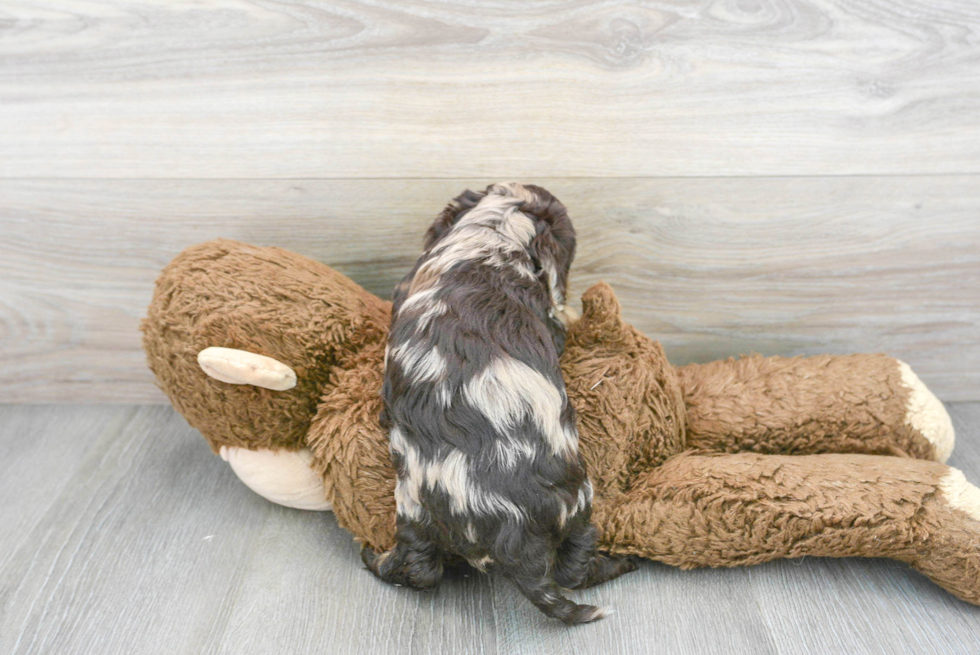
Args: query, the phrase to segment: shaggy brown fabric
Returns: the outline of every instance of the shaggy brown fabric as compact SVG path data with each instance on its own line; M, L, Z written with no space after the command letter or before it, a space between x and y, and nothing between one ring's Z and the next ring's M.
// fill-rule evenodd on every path
M915 429L905 423L906 407L911 392L902 383L897 360L879 353L846 356L772 357L753 356L685 366L677 369L688 411L688 445L693 448L724 452L750 451L773 454L857 453L908 456L923 459L936 459L933 445Z
M228 240L217 240L188 248L165 268L157 280L154 296L142 325L144 349L159 386L168 396L176 409L206 437L216 453L222 445L252 448L302 449L320 394L327 388L332 364L352 356L365 343L384 343L390 306L327 266L278 248L260 248ZM197 364L197 353L209 346L236 348L272 357L294 368L299 384L289 391L275 391L248 385L225 384L207 376Z
M770 456L747 453L732 455L684 453L650 472L632 492L607 509L602 545L613 552L635 554L683 568L751 565L776 559L809 556L885 557L909 563L962 599L980 603L980 523L964 513L950 508L941 497L938 481L951 470L945 465L928 461L857 455Z
M354 534L356 538L380 551L388 551L394 544L396 506L394 498L395 472L390 459L387 434L380 427L379 419L382 408L381 390L383 379L384 345L378 344L364 349L347 367L337 367L330 376L336 381L323 395L308 438L308 445L314 455L314 468L323 478L327 497L340 525Z
M613 290L600 283L585 293L583 318L571 328L562 362L569 398L577 408L581 445L596 491L593 515L607 550L640 555L678 566L731 566L806 555L890 557L908 562L963 599L980 603L980 523L947 505L936 485L949 467L916 459L862 455L696 454L686 449L791 453L846 451L931 457L923 437L900 423L908 393L898 383L896 362L883 356L745 359L673 369L658 344L622 322ZM391 547L394 533L394 473L389 460L387 440L378 423L383 354L391 307L332 269L286 251L219 240L189 249L164 269L143 327L148 362L176 408L218 449L222 445L297 449L308 444L339 522L360 540L381 551ZM270 356L296 369L299 384L287 392L226 384L207 377L197 365L196 354L209 345L238 348Z
M673 367L668 362L661 346L622 321L620 306L611 288L603 282L589 289L582 297L583 309L582 317L568 332L562 365L568 396L576 408L581 447L595 491L597 513L605 500L630 490L637 478L685 448L685 410L682 393Z
M980 537L980 522L962 511L952 508L938 495L924 502L916 538L920 539L915 548L915 554L910 558L895 558L909 563L940 586L967 602L980 605Z

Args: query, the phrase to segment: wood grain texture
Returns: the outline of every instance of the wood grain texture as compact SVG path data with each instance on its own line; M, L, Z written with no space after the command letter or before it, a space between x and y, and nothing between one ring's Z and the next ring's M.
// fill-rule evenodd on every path
M625 176L683 176L980 173L980 5L970 0L719 0L485 2L371 1L268 2L264 0L174 1L7 0L0 11L0 177L295 178Z
M31 536L54 500L69 490L71 481L84 467L87 453L105 446L106 441L118 437L125 425L137 411L136 407L103 408L95 407L68 412L45 413L41 408L34 409L11 406L0 408L0 523L0 569L7 567L11 558L18 550L31 542Z
M578 229L580 246L572 277L573 298L600 279L611 283L619 294L627 320L663 343L675 364L753 352L768 354L887 352L907 361L944 400L980 400L980 176L913 177L572 180L536 179L564 200ZM155 276L183 247L218 236L284 247L332 265L385 298L418 256L425 228L446 201L466 187L482 188L488 180L72 181L0 180L0 402L164 401L144 364L137 325L150 299Z
M0 610L0 653L267 653L274 652L475 654L546 653L730 653L734 655L833 653L872 655L911 652L924 655L973 653L980 649L980 608L958 601L906 566L885 560L815 559L776 562L752 568L685 571L647 562L636 572L594 589L573 593L578 600L614 607L616 614L594 625L569 630L544 618L503 578L473 574L451 576L432 594L384 586L361 567L357 546L330 515L273 507L244 487L172 409L163 407L63 406L0 406ZM960 439L951 461L974 483L980 480L980 403L951 405L951 413Z

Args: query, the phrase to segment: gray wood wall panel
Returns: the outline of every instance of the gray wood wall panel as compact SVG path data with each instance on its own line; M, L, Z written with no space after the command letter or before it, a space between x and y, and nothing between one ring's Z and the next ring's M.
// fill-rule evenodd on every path
M884 351L907 360L946 401L980 398L980 176L916 177L842 177L577 180L536 178L567 203L579 232L580 249L573 269L572 292L576 296L598 280L610 282L619 293L627 320L663 343L676 364L747 353L802 354ZM483 187L485 180L0 180L0 400L8 402L85 401L163 402L145 366L137 329L159 270L184 247L216 236L285 247L330 264L384 297L419 255L421 234L445 201L467 186Z
M686 571L646 562L639 571L593 589L573 593L577 600L613 607L615 614L596 624L571 630L541 616L506 580L494 575L449 576L433 594L385 586L362 568L357 546L331 515L272 506L242 485L199 436L170 407L96 406L0 406L0 523L0 542L0 653L70 655L96 653L411 653L441 655L571 653L678 653L891 655L897 653L961 655L980 651L980 610L950 595L905 565L885 560L804 558L747 568ZM980 481L980 441L961 437L950 461L974 483ZM976 435L980 429L980 403L950 405L958 435Z
M469 2L374 1L272 2L257 0L199 2L17 0L0 8L0 177L322 178L419 177L665 176L980 173L980 5L970 0L881 0L619 1Z

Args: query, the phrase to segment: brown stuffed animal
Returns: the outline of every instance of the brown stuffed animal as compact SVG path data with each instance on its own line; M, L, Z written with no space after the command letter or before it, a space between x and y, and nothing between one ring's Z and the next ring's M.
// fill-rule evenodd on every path
M820 556L888 557L908 563L960 598L980 605L980 492L959 471L941 464L951 453L954 429L943 407L904 363L883 355L822 356L806 358L750 357L674 368L659 345L622 321L616 297L607 285L599 283L583 294L583 317L570 329L562 361L569 396L577 410L581 445L595 489L594 516L603 548L684 567L748 565L785 557ZM395 525L394 478L386 436L379 428L381 369L391 306L329 267L283 250L220 240L189 248L164 269L142 328L150 367L175 406L248 485L278 503L313 509L330 509L358 541L383 551L392 545Z

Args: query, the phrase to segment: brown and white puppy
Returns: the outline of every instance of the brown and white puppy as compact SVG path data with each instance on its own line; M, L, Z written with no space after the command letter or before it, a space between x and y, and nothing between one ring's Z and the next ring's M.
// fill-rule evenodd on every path
M632 560L596 554L596 530L590 523L592 491L579 450L574 411L567 398L558 359L566 337L562 319L569 268L575 252L575 233L562 203L541 187L511 183L491 185L482 193L466 191L444 210L426 234L424 254L395 291L384 383L384 426L389 429L391 454L397 470L397 545L380 556L365 547L361 555L368 568L386 582L423 589L432 587L442 578L444 558L462 557L481 571L492 565L514 580L521 592L546 614L572 624L595 621L604 615L602 608L576 604L562 596L561 589L593 585L636 568Z

